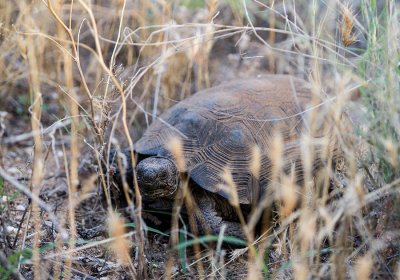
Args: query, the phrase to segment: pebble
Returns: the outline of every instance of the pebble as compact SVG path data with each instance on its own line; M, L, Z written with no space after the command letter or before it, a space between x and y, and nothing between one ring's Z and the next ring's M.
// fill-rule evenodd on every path
M8 233L17 233L17 231L18 229L14 227L10 226L7 226L7 229Z
M19 169L16 167L12 167L8 168L7 172L13 175L16 175L21 173Z
M18 205L14 208L19 211L23 211L27 208L23 205Z

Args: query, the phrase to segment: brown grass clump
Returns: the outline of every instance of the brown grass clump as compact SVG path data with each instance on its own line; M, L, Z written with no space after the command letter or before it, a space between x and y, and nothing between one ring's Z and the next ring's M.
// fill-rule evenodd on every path
M0 279L120 279L185 279L189 278L258 279L394 279L400 275L398 246L400 222L399 199L400 122L399 113L400 92L399 55L400 45L399 4L396 0L347 2L333 1L305 1L161 1L58 1L2 1L0 7L0 200ZM224 227L217 236L200 235L197 226L202 214L189 184L190 172L180 174L179 194L169 209L164 205L154 213L148 211L146 199L142 200L135 173L136 156L133 151L133 144L162 112L198 90L238 77L251 77L269 72L293 75L311 81L314 96L312 108L300 116L306 125L298 144L301 148L299 162L287 162L284 155L285 147L279 131L271 131L270 153L264 156L257 147L250 147L249 178L257 182L266 159L271 162L271 178L265 187L267 194L247 209L239 204L239 196L228 165L221 175L221 187L227 191L242 227L247 247L234 250L227 245L236 240L226 236ZM165 142L181 171L187 169L181 137ZM119 187L106 172L109 150L116 150L116 165L127 178ZM122 208L109 193L121 195L128 208ZM303 180L296 177L301 163ZM352 92L357 92L358 98L351 98Z
M354 24L354 13L349 3L345 3L342 7L342 19L340 25L342 37L342 42L344 46L346 48L353 44L357 39L353 32Z

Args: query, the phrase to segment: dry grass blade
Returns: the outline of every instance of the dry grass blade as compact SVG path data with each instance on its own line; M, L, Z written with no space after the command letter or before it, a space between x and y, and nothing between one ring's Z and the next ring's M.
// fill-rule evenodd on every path
M43 145L41 137L39 133L41 124L40 125L42 110L41 111L42 101L42 97L40 85L40 81L38 73L40 73L40 64L37 59L39 52L31 39L26 46L27 57L30 68L31 85L30 85L32 93L31 99L33 100L32 109L31 114L32 112L31 122L32 130L35 135L34 140L35 144L34 165L32 174L31 187L32 193L37 197L39 196L41 183L43 178L44 164L44 156L42 146ZM40 263L39 246L41 235L40 236L41 228L41 223L39 215L40 210L36 201L32 201L32 210L33 216L32 221L34 225L36 234L34 239L33 252L34 274L37 279L41 278ZM30 21L33 20L29 18L26 20Z
M41 1L2 1L0 5L0 223L0 278L54 279L99 278L173 279L177 278L282 279L330 278L335 279L394 279L400 275L398 242L400 223L398 206L400 179L400 117L398 105L400 101L399 43L400 39L400 2L395 0L331 1L219 1L215 0L151 1L66 1L45 0ZM206 110L189 100L182 101L193 105L170 123L162 113L199 90L240 78L248 78L269 73L287 74L311 81L313 99L302 111L293 113L288 108L301 106L302 90L293 90L294 101L275 105L282 116L275 117L270 104L255 104L258 109L251 116L237 106L219 108L212 102L222 94L215 91ZM154 200L142 196L136 178L136 160L162 155L174 159L180 174L178 196ZM149 150L142 154L134 150L135 144L153 121L160 122L178 137L157 139L160 155ZM250 127L267 128L268 134L260 140L258 130L244 138L246 155L239 159L240 150L229 142L232 131ZM249 247L233 251L228 246L231 232L230 224L242 230ZM197 189L194 172L202 168L215 185ZM215 196L212 191L224 191L229 200L213 200L215 208L205 209L202 199ZM200 134L209 135L213 143L206 143L203 150L190 156ZM235 217L220 215L220 207L227 205ZM204 224L210 217L223 227L216 229ZM188 219L191 229L184 233L179 229ZM247 206L241 199L247 195L253 203ZM182 132L190 126L195 127L193 134ZM112 163L107 158L108 153L117 155ZM210 122L214 124L207 132L203 127ZM105 235L107 223L110 228L110 239ZM287 140L288 133L299 138ZM203 167L209 163L214 173ZM215 236L207 236L207 227ZM212 138L222 131L220 139ZM123 176L119 183L116 172ZM284 96L278 89L276 97Z
M195 200L191 193L189 185L189 177L185 174L186 170L186 165L183 153L183 148L181 138L175 137L169 140L166 145L169 150L172 154L176 162L179 173L179 183L177 192L174 199L172 212L171 226L172 232L170 241L173 246L177 246L179 243L179 218L184 202L188 211L190 227L193 235L196 237L198 233L197 222L200 214ZM170 256L166 269L166 278L168 279L172 277L172 270L174 263L175 256ZM203 265L201 261L196 263L200 280L205 277ZM200 247L199 243L194 243L195 255L197 259L201 259Z

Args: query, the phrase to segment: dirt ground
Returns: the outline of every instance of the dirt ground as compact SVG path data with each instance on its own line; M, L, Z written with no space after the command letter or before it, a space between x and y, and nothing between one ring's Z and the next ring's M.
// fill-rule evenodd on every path
M158 114L198 90L232 80L271 73L289 74L308 80L315 72L314 56L309 45L301 40L295 40L285 33L276 33L273 50L264 44L270 40L270 33L264 30L255 36L249 27L247 32L212 40L206 66L209 78L209 86L206 78L199 80L203 62L196 56L192 57L194 64L187 75L190 56L183 52L167 58L162 64ZM86 115L80 123L79 140L79 193L88 191L75 209L77 243L72 259L71 279L131 279L132 267L120 263L109 241L108 214L93 145L95 136ZM60 88L51 83L50 72L41 88L43 99L41 122L43 147L45 156L43 177L41 181L39 197L51 210L59 222L68 224L69 210L68 201L70 192L67 175L71 156L70 122L66 106L59 97ZM34 138L32 132L29 94L31 81L25 77L8 84L6 80L0 86L10 91L4 98L0 113L0 154L1 168L16 182L26 188L30 188L34 162ZM345 244L350 244L360 252L376 247L376 279L394 279L393 266L398 260L398 249L400 218L394 192L387 192L371 204L361 207L360 216L350 218L365 220L366 228L374 230L365 233L371 241L380 240L379 244L369 244L359 232L364 229L352 229ZM11 263L10 256L17 258L16 252L21 248L32 248L37 234L32 218L31 201L27 196L20 192L7 179L0 183L1 202L0 221L0 265L7 270ZM145 255L140 257L137 247L133 242L129 244L129 253L133 262L133 269L137 269L137 258L145 258L147 278L158 279L164 278L168 261L177 255L179 250L171 250L169 244L168 217L144 213L145 220L164 235L151 230L145 231ZM216 251L214 243L201 245L203 267L210 277L221 279L242 279L248 276L248 252L244 249L225 246ZM40 216L41 275L43 280L51 278L57 266L63 266L65 259L60 257L57 250L68 250L68 242L59 244L60 232L46 212L41 209ZM150 112L154 99L141 97L155 81L158 72L155 70L139 82L133 95L128 97L129 131L134 142L145 131L149 116L140 112L138 104ZM382 168L369 157L371 148L359 135L350 140L358 150L354 152L360 160L354 168L363 175L363 189L372 193L379 187L388 185L383 181ZM268 253L268 273L278 279L289 279L293 276L285 247L278 238ZM198 269L194 249L186 248L182 261L171 266L173 279L198 279ZM142 54L147 60L138 66L126 65L126 55L116 59L115 73L121 84L128 85L134 68L135 73L156 55ZM117 117L101 129L106 142L110 142L111 129L121 148L128 147L122 124ZM335 70L321 59L319 66L324 91L335 93L338 87ZM331 182L331 188L337 191L339 202L347 185L355 183L347 178L352 168L346 165ZM8 279L35 279L30 251L22 254L26 261ZM325 239L319 248L326 249L322 255L321 274L313 276L317 278L330 269L324 262L332 252L327 250L334 242L328 239L341 234L336 224L335 233ZM120 108L120 101L114 87L107 109L107 116L113 116ZM219 12L218 23L239 24L236 15L224 8ZM363 115L350 109L343 115L350 116L354 126L363 127ZM82 64L93 79L96 75L88 55L82 49ZM259 13L254 13L254 25L268 27L270 23ZM202 20L207 17L198 12L185 10L185 19ZM360 111L365 109L359 100L349 101L349 107ZM106 78L95 77L102 82L91 87L99 91L107 87ZM115 209L127 223L131 223L124 209ZM88 108L87 98L82 94L77 102ZM365 47L365 38L358 36L357 47ZM353 264L353 255L349 254L345 265L349 267ZM285 19L277 17L277 27L285 26ZM5 64L15 61L10 53ZM94 100L100 104L102 99L94 94ZM105 52L108 62L112 49ZM332 22L336 22L338 15L332 15ZM176 38L187 36L183 31ZM74 79L78 80L79 76L76 70ZM296 18L294 14L288 14L291 19ZM131 239L135 231L129 230ZM351 58L356 53L345 54ZM260 35L265 41L257 40ZM88 45L95 44L88 39ZM71 199L78 200L78 194ZM71 229L67 226L67 236ZM332 208L337 206L334 201Z

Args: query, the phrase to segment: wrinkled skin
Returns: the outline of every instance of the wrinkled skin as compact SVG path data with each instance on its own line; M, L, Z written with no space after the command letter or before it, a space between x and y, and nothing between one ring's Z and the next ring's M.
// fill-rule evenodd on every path
M162 157L154 157L156 156L146 158L137 164L136 171L138 184L141 192L145 197L152 199L160 198L165 197L170 197L174 195L177 189L178 185L178 171L176 166L170 159Z

